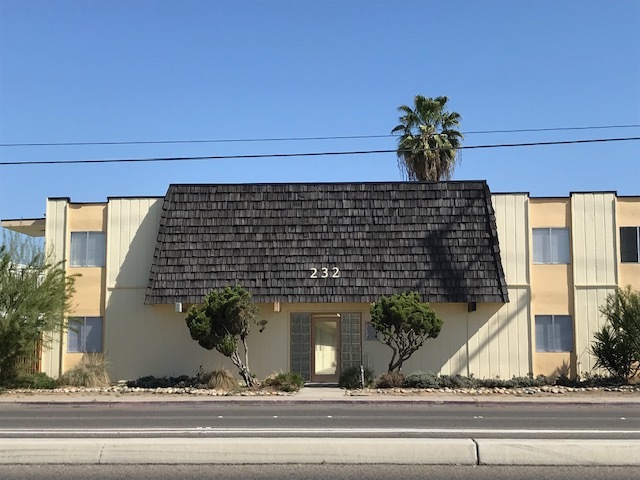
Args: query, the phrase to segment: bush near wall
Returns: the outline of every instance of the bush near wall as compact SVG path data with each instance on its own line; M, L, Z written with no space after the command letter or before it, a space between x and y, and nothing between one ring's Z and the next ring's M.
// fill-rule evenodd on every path
M618 377L586 374L583 378L571 378L565 375L551 378L540 375L535 377L531 374L526 376L514 377L510 379L491 378L485 379L478 379L473 376L453 375L440 375L430 372L417 371L405 376L399 375L384 374L377 379L375 387L383 389L388 388L443 389L447 388L452 389L487 388L487 389L500 388L510 389L549 386L561 386L577 388L598 387L609 387L625 385L625 380ZM360 388L357 386L345 388Z
M360 367L359 366L348 368L342 371L339 378L339 387L349 389L356 389L361 387L361 376ZM373 370L364 367L364 375L365 387L372 387L375 383L375 378Z
M280 391L291 392L299 391L304 385L304 378L299 374L290 372L286 373L281 373L268 377L263 383L264 386L268 386Z
M4 388L13 389L41 389L50 390L56 388L58 385L58 381L48 376L43 372L21 375L7 382L3 386Z
M207 389L226 390L231 391L245 388L240 386L236 378L227 369L217 369L210 372L199 371L195 376L191 377L186 375L175 377L164 377L146 376L127 382L127 386L131 388L135 387L148 389L165 388L186 388ZM276 374L267 378L263 383L264 386L283 392L294 392L299 390L304 384L304 379L298 374L289 372Z
M388 372L383 374L377 379L376 384L376 388L391 388L404 387L406 383L406 379L405 375L401 372L394 371L396 372Z
M61 385L81 387L105 387L110 385L110 378L108 372L109 362L103 354L99 353L85 353L80 360L77 365L66 371L60 378L58 382Z

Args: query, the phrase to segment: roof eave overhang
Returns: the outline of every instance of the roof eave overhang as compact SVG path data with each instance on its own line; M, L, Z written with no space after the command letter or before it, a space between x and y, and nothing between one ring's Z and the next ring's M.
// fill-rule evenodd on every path
M11 219L1 220L0 224L2 227L15 232L33 237L45 237L45 218L38 218L36 219Z

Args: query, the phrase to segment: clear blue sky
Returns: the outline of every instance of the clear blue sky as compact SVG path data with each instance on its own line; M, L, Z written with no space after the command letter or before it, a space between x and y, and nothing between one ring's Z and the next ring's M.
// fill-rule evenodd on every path
M411 103L414 95L449 96L451 108L462 114L462 131L497 130L640 124L640 4L637 0L599 1L342 1L122 1L2 0L0 4L0 143L100 142L363 135L386 135L397 123L397 106ZM255 160L221 160L135 164L22 166L0 166L0 218L42 217L47 196L69 196L75 201L104 201L107 196L164 195L169 183L198 182L380 181L401 179L394 154ZM486 179L492 191L527 191L536 196L567 195L570 191L615 190L622 195L640 195L640 141L629 142L464 151L453 179ZM221 155L391 149L396 145L393 137L321 141L215 143L158 145L0 147L0 161L21 161ZM640 128L528 133L466 134L465 145L640 136Z

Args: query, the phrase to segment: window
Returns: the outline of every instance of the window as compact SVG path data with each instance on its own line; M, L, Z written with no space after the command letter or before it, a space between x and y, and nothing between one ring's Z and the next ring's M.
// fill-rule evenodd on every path
M104 232L71 232L71 267L104 267L106 250L105 241L105 236Z
M73 317L69 319L67 350L68 353L91 353L102 352L103 333L103 321L102 317Z
M626 263L636 263L640 262L640 227L620 227L620 238L621 262Z
M566 264L570 263L570 253L569 228L533 228L533 259L535 264Z
M536 352L569 352L573 351L573 338L572 317L567 315L535 315L535 322Z

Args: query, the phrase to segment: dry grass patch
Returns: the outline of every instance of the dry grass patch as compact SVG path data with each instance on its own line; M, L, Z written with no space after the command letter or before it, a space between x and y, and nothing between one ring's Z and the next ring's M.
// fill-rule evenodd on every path
M104 355L100 353L85 353L82 357L78 364L63 374L60 379L60 385L95 388L96 387L105 387L110 385L110 378L108 372L108 362Z
M237 389L239 386L238 382L231 372L224 368L220 368L204 374L203 383L207 384L207 388L219 390L228 391Z

